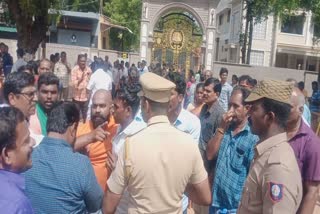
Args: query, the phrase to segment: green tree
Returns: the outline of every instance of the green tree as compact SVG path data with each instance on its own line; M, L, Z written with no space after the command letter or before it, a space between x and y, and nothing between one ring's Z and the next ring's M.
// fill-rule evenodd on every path
M46 32L48 31L48 27L52 22L52 20L58 20L59 12L54 15L47 14L49 9L54 9L58 11L61 9L64 10L68 10L88 12L98 12L100 0L42 0L0 0L1 3L6 3L9 10L5 12L6 17L8 17L7 23L11 25L15 24L17 31L18 42L17 43L18 48L22 48L28 53L32 54L36 52L41 42L45 41L46 37Z
M111 28L110 33L110 38L111 48L122 51L129 51L133 49L138 49L140 42L139 40L140 36L140 24L142 3L141 0L109 0L111 1L105 4L104 10L105 14L110 17L113 23L130 28L131 32L127 30L120 30L116 28Z
M17 30L18 43L18 47L23 49L29 53L35 53L38 48L39 44L46 38L46 34L48 27L49 20L48 9L57 5L58 1L56 0L0 0L8 5L10 16L13 20L16 26Z
M65 10L79 11L82 12L99 12L99 6L100 0L71 0L67 1L65 0L66 3Z

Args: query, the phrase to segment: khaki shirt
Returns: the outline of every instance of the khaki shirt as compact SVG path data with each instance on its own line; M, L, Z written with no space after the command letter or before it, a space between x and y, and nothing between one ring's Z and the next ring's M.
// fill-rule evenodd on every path
M293 214L298 210L303 194L301 177L297 162L292 148L287 142L287 138L286 133L281 133L266 140L260 143L256 147L255 156L250 169L243 191L241 202L237 213L240 214Z
M116 167L108 181L108 186L111 192L118 194L122 194L125 188L128 187L129 197L129 206L128 213L162 213L166 214L175 213L182 213L182 196L186 188L187 184L196 184L202 182L208 177L197 145L194 141L191 136L178 130L172 126L166 116L155 116L150 119L148 123L148 127L128 139L127 142L129 146L123 146L120 151ZM129 173L126 173L127 165L130 164ZM124 154L128 152L126 160Z

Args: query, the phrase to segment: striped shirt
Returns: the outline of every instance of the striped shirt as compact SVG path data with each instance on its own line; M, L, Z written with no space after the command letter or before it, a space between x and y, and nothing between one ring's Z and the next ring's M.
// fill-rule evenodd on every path
M216 168L216 172L212 192L213 190L213 199L212 206L221 209L225 208L229 210L232 209L237 209L239 203L241 198L242 191L250 166L252 160L254 156L254 150L255 146L258 141L258 137L252 133L248 124L237 134L233 136L233 132L229 129L225 134L221 143L218 155Z

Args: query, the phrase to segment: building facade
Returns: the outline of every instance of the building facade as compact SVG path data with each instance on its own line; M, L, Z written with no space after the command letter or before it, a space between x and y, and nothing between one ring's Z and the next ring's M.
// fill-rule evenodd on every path
M320 26L312 22L312 13L303 11L296 11L294 15L290 16L283 20L281 20L271 15L265 20L254 24L253 35L252 50L250 60L250 65L265 66L272 66L284 68L296 69L314 71L320 71L320 47L315 38L320 36ZM245 12L242 0L228 0L220 3L217 9L216 26L217 24L216 43L216 51L215 60L218 61L234 63L241 63L241 35L243 35L245 27Z

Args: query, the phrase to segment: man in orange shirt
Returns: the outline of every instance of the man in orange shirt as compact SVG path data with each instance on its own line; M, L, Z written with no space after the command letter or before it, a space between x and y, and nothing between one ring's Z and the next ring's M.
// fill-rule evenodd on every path
M116 134L117 128L113 118L110 114L110 109L112 104L112 100L111 93L108 91L102 89L95 92L92 99L91 120L79 125L77 135L78 137L74 146L74 150L78 151L85 148L89 158L93 166L97 180L103 190L105 190L106 182L111 172L106 168L107 153L112 150L112 137Z

